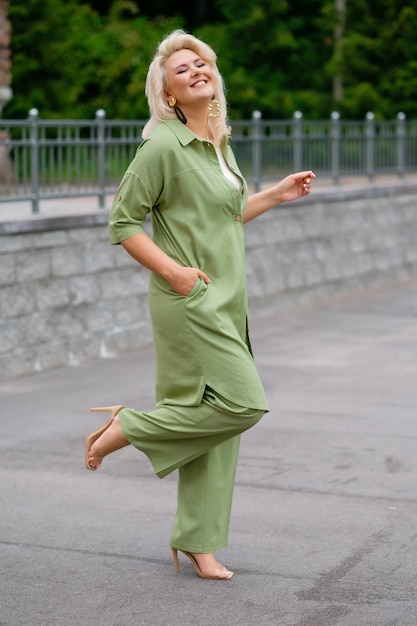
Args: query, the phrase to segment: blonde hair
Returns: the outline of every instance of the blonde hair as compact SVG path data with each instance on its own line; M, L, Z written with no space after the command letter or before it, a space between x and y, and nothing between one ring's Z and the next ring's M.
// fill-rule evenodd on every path
M174 52L184 49L190 49L209 65L213 73L215 88L214 97L218 100L220 107L220 116L208 118L208 130L215 145L219 145L225 135L230 135L230 128L227 124L227 106L223 79L216 65L217 56L213 49L207 44L181 29L177 29L170 33L159 45L148 71L145 90L150 111L150 118L143 129L142 134L144 140L148 137L158 122L176 118L176 113L167 103L165 93L167 82L165 67L165 62Z

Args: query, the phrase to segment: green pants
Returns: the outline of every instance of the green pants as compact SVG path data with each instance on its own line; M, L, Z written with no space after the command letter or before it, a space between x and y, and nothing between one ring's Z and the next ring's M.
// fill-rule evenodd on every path
M240 434L258 422L265 412L260 410L242 407L221 397L212 390L207 388L201 404L197 406L162 406L149 413L126 409L120 411L119 416L122 432L129 442L148 456L157 475L161 478L175 470L179 469L178 490L178 507L171 539L171 546L184 550L201 553L211 553L227 544L228 532L240 438Z

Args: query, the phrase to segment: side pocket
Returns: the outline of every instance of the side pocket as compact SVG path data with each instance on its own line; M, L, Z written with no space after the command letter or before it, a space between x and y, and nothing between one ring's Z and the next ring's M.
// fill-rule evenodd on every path
M200 277L199 276L195 284L192 289L189 293L188 295L184 296L186 300L187 299L191 298L199 292L200 288L202 283L204 283L203 279Z

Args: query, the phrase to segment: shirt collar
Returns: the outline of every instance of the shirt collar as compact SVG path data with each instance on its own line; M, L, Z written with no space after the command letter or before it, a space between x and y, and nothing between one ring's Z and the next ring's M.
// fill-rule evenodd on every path
M185 146L189 144L194 140L203 142L207 141L197 136L181 122L177 119L172 119L161 122L169 127L176 136L182 145ZM220 146L224 153L229 142L229 137L225 136L222 140Z
M196 139L199 139L191 130L186 127L183 123L176 119L174 119L161 122L166 125L170 128L170 129L176 136L180 142L183 146L187 145Z

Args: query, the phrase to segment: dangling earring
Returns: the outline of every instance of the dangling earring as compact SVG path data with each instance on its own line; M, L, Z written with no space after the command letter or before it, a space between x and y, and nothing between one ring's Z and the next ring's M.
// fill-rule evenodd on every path
M187 123L187 119L184 114L182 110L178 106L174 106L174 110L178 119L185 125Z
M210 102L209 106L208 107L208 117L212 118L216 118L220 116L221 112L220 105L219 101L217 99L213 98Z
M175 112L177 117L184 125L187 123L187 119L184 114L180 107L176 106L176 101L175 97L171 96L168 100L168 105L173 108Z

